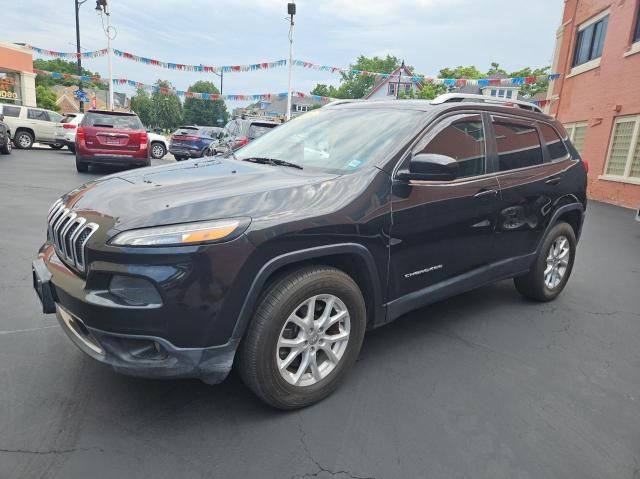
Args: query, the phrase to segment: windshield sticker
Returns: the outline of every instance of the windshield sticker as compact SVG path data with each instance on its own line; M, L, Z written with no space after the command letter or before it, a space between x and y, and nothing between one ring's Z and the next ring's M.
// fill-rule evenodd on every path
M352 160L347 164L347 168L352 169L354 169L358 167L363 162L359 160Z

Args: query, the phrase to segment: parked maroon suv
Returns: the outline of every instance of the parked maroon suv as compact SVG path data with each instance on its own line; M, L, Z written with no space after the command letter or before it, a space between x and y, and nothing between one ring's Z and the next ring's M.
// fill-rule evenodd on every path
M87 172L90 164L138 166L150 166L148 135L137 115L133 113L97 110L89 110L85 115L77 130L75 143L76 147L76 166L78 172Z

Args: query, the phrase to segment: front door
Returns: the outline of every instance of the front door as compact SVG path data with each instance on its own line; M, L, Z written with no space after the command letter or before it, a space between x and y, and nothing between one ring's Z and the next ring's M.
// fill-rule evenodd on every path
M390 244L389 300L392 301L487 264L492 258L492 244L500 196L498 182L494 175L487 173L485 130L481 114L458 114L447 118L429 130L413 149L412 153L435 153L455 158L459 164L459 178L453 181L402 181L395 179L392 188L392 220Z

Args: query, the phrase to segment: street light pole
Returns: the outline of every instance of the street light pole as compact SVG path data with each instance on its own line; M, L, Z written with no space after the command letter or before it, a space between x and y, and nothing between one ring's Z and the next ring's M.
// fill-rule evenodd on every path
M82 77L81 47L80 41L79 18L79 10L80 6L86 2L86 0L75 0L75 13L76 35L77 67L78 65L78 75ZM79 112L84 114L84 102L81 95L79 99ZM83 90L82 80L80 78L78 88L81 93Z
M114 110L114 105L112 64L112 56L111 41L115 36L112 37L112 28L110 25L110 13L107 0L96 0L96 6L95 10L102 16L103 12L107 19L107 24L106 29L103 22L103 29L107 38L108 71L109 79L109 94L108 109ZM115 29L113 29L114 33Z
M291 119L292 97L292 73L293 51L294 18L294 16L296 13L296 7L295 3L288 3L288 14L290 17L289 44L289 52L288 75L287 109L286 116L287 121Z

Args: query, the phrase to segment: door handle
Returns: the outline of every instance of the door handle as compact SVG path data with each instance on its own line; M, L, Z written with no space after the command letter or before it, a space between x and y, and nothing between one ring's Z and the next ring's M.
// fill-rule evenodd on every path
M551 185L555 185L561 182L561 177L554 177L549 179L544 183Z
M482 190L475 194L473 198L485 198L494 197L498 195L498 191L495 189L488 189L486 190Z

